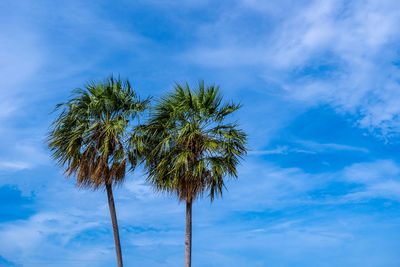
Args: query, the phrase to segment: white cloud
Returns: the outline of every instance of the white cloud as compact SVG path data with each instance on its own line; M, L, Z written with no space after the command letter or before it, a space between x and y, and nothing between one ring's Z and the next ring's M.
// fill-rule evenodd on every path
M344 171L340 173L339 179L344 179L346 182L364 185L360 188L355 191L343 196L343 199L347 201L362 201L374 198L383 198L387 199L400 200L400 168L396 163L391 160L378 160L378 161L366 163L358 163L344 169Z
M400 167L396 163L391 160L379 160L374 162L358 163L352 165L344 169L343 175L348 181L364 183L377 182L394 178L400 176Z
M227 183L229 191L225 193L222 201L215 205L221 205L227 208L239 211L262 211L266 209L276 210L280 210L291 206L304 205L314 200L309 196L309 192L320 188L324 188L333 178L332 174L310 174L305 172L298 168L281 168L265 162L251 162L247 161L246 168L241 168L239 172L239 181L232 180Z
M16 161L0 161L0 170L21 170L26 169L30 167L30 164L26 162Z
M400 22L400 3L394 0L382 1L313 1L306 4L287 1L272 4L254 0L242 0L233 8L225 11L216 23L202 25L198 30L199 44L185 53L184 58L189 59L198 64L210 67L239 68L246 66L256 67L258 74L270 83L278 84L285 96L312 105L323 103L331 104L340 112L348 112L359 118L358 125L385 137L389 136L400 129L400 106L397 99L400 99L399 68L393 64L400 59L397 50L397 43L400 39L400 32L397 26ZM251 10L256 14L253 19L260 20L258 31L250 27L244 28L242 24L245 18L244 7ZM263 23L270 26L264 28ZM252 73L256 68L251 68Z
M11 224L4 224L0 225L0 232L3 238L0 241L0 254L8 258L12 258L15 263L29 263L37 261L46 264L67 261L73 258L68 248L68 244L70 240L83 232L100 226L100 223L96 221L88 221L83 217L68 213L68 214L56 212L41 212L24 221L17 221ZM90 258L91 253L85 256L83 252L76 255L84 261ZM57 257L51 253L59 253L63 252L63 258ZM102 257L100 253L96 253L98 257ZM35 254L35 259L31 259L33 254Z
M14 117L14 118L24 112L23 105L24 104L26 95L21 96L21 92L28 91L26 82L33 78L42 65L43 62L41 50L38 46L37 36L33 34L28 30L23 30L15 28L5 28L4 24L3 26L0 26L0 32L2 36L0 44L0 78L2 82L0 89L0 122L5 123L7 118Z
M142 200L148 198L152 198L154 194L150 186L148 184L147 185L143 179L131 179L127 181L126 181L125 185L124 185L127 190L135 197Z
M383 180L385 181L369 184L368 184L365 190L347 194L344 198L345 201L356 202L377 198L400 200L400 181L396 180L397 181L389 180Z
M400 87L397 81L399 76L398 70L393 64L397 57L395 47L396 40L400 40L400 33L396 26L400 21L398 1L355 1L346 6L343 2L331 1L317 1L285 24L273 49L275 66L284 71L311 66L320 66L328 63L336 67L324 77L303 76L293 82L286 80L289 84L286 88L294 97L303 100L330 103L341 110L361 115L360 126L373 129L378 128L385 135L397 130L399 123L397 117L400 112L396 99L400 96ZM326 63L326 54L330 55Z
M264 150L259 150L249 151L248 154L251 155L262 155L279 154L287 154L288 152L288 146L278 146L278 147L274 149Z
M302 146L310 150L315 153L319 152L330 151L352 151L357 152L368 153L369 151L368 149L361 147L359 147L348 145L333 143L319 143L311 141L305 140L301 140L297 141L297 143Z
M278 146L274 149L258 150L251 151L247 154L252 155L266 155L281 154L285 155L291 153L299 153L314 154L326 152L339 151L345 151L366 153L370 151L365 148L341 144L331 143L319 143L311 141L305 140L296 140L295 145L287 146L289 145L282 146Z
M349 166L341 170L332 172L310 173L305 172L297 168L281 168L262 162L257 163L253 162L246 162L246 169L241 169L239 173L240 181L233 181L228 183L229 192L226 193L222 202L217 204L238 210L257 211L268 209L274 210L276 209L280 210L290 207L295 207L301 205L328 205L345 203L350 202L356 203L368 201L375 198L400 201L400 166L392 160L375 160L377 161L357 163ZM330 188L331 185L340 182L343 189L343 193L337 194L336 188ZM320 191L324 194L313 194Z
M0 158L0 171L6 171L8 170L15 171L34 168L35 167L49 164L50 160L49 154L45 153L42 148L37 145L41 143L41 140L29 140L29 142L26 140L23 141L25 142L14 145L11 150L9 150L7 154L7 158Z

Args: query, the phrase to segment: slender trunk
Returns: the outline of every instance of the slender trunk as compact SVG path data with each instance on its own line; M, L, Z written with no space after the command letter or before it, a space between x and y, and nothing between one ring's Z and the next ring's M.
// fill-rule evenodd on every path
M106 185L108 200L109 207L112 223L115 245L117 260L117 266L119 267L123 267L122 258L121 246L120 243L118 226L114 201L112 190L112 186L110 185Z
M191 201L187 201L186 204L186 222L185 241L185 267L191 267L191 257L192 237L192 203Z

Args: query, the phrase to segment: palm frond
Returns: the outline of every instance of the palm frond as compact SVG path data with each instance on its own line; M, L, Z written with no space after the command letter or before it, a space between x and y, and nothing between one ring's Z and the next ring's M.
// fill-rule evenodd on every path
M232 103L222 104L222 97L219 93L219 87L213 85L205 86L204 82L200 81L197 89L192 90L187 83L183 84L176 84L173 92L159 99L147 123L140 126L131 138L141 142L133 142L140 145L148 176L148 180L156 190L176 194L181 201L186 200L191 201L206 193L210 196L211 200L221 195L225 187L224 177L237 177L236 167L246 153L247 135L239 128L238 124L227 121L227 117L242 106Z
M60 112L58 118L52 123L47 139L48 146L52 153L52 156L59 166L63 167L67 176L76 176L77 186L96 189L109 184L118 184L122 182L125 176L127 163L130 162L134 169L138 160L136 155L129 152L129 132L136 127L135 120L148 107L150 98L142 100L133 89L129 80L124 80L111 76L101 82L90 81L81 89L74 90L70 99L56 106L56 111Z

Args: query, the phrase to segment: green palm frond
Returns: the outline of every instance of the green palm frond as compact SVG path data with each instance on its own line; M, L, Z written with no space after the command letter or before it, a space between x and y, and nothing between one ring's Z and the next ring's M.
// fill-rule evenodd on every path
M247 137L237 124L230 122L228 117L242 106L232 103L222 104L222 97L219 93L219 87L214 85L206 86L202 80L196 90L192 90L187 83L183 84L176 84L173 92L160 99L153 110L147 123L138 127L131 138L132 144L136 145L135 149L139 150L144 159L149 181L156 190L177 194L179 200L191 201L207 192L213 201L216 196L222 195L225 186L224 177L237 177L236 168L242 158L246 153L246 147ZM137 146L140 142L141 146Z
M129 81L111 77L101 82L88 82L84 88L74 90L70 99L64 103L57 105L56 110L60 113L58 118L52 124L47 140L48 145L53 157L60 166L64 168L67 176L76 176L78 186L96 189L107 184L120 184L125 176L128 161L133 169L135 168L139 155L130 153L128 149L129 133L136 125L135 121L138 117L147 107L150 99L141 100L132 87Z

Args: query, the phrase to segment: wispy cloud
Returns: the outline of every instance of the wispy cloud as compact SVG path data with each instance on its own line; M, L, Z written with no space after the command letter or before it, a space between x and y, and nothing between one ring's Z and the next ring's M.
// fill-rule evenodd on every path
M329 152L335 152L342 151L367 153L370 151L365 148L347 145L332 143L319 143L311 141L303 140L296 140L293 145L278 146L274 149L258 150L250 151L248 155L267 155L280 154L285 155L291 153L298 153L313 154Z
M339 178L351 183L360 184L363 186L355 191L347 194L343 198L350 201L363 201L375 198L382 198L400 200L400 166L391 160L379 160L374 162L358 163L348 167L342 172Z
M15 171L33 168L39 166L48 165L50 161L49 154L45 153L41 147L35 141L29 140L29 142L23 139L22 143L12 146L12 150L8 150L8 153L0 157L0 170L3 171L12 170L10 171ZM40 140L38 143L40 144Z
M332 204L365 202L372 198L399 199L392 194L398 192L398 183L389 183L399 179L400 167L392 161L383 160L369 163L361 163L350 166L341 171L313 174L305 172L298 168L283 168L262 162L248 162L245 168L240 168L240 180L229 182L229 190L223 200L216 199L211 210L208 200L196 202L195 209L197 246L203 250L205 254L212 253L206 246L210 236L216 242L213 248L222 255L217 261L223 261L226 249L243 251L247 247L259 246L262 251L275 251L270 243L281 244L285 252L294 255L307 255L316 249L333 248L341 247L348 242L360 242L359 238L355 237L356 229L351 228L353 217L348 214L339 223L329 221L337 215L331 214L321 218L320 212L313 216L297 214L299 209L312 209L326 205L332 209ZM7 246L0 241L0 254L9 260L23 263L34 257L36 261L41 263L56 262L60 266L67 266L76 261L102 266L99 259L105 262L113 262L113 256L112 243L112 237L104 192L91 192L87 190L77 190L70 184L74 181L67 181L51 176L46 187L39 187L35 194L38 199L52 199L52 202L41 202L41 211L28 219L23 221L0 224L0 234L6 237ZM124 247L138 256L145 251L159 248L165 251L175 251L179 254L184 226L184 205L179 205L175 199L151 193L150 187L144 183L144 178L140 171L132 177L128 177L127 187L115 189L119 219ZM337 181L365 186L358 187L349 194L330 191L329 185ZM140 255L141 262L161 266L167 261L180 260L174 255L155 253L158 262ZM241 267L250 261L236 254L235 261L243 261ZM89 254L74 252L78 243L82 251L91 250ZM322 196L318 196L313 193L320 190L326 193ZM282 212L289 212L284 220L279 214ZM62 214L57 203L63 203ZM59 257L55 258L49 256L49 251ZM131 258L128 254L128 261L134 262L135 257ZM207 263L210 259L207 257L201 260ZM93 234L97 243L92 243ZM372 224L372 217L367 220ZM301 243L302 250L297 249ZM282 253L282 249L275 252Z
M73 257L72 251L68 249L68 245L71 239L75 238L85 231L89 231L101 225L98 221L85 221L83 217L78 217L72 214L50 213L38 213L27 220L16 223L3 225L0 226L0 232L4 238L0 242L0 253L7 258L15 258L15 262L25 264L25 262L36 265L45 265L56 264L60 266L68 266L78 264L77 266L82 266L90 262L97 265L101 258L104 262L108 257L103 255L109 255L111 251L105 250L104 248L98 249L95 244L91 245L86 244L86 246L92 248L87 251L78 252ZM14 255L19 255L17 260ZM31 256L35 254L34 260ZM62 254L63 257L56 256Z
M367 149L362 147L358 147L354 146L341 144L331 143L319 143L311 141L304 140L300 140L295 143L297 143L302 146L309 149L314 152L335 151L351 151L358 152L367 153L370 151Z
M30 164L26 162L14 161L0 161L0 170L19 170L26 169L30 167Z
M339 112L347 112L358 116L358 125L376 132L377 135L389 136L398 130L400 109L396 101L399 97L398 68L396 63L399 59L396 49L400 34L396 26L400 21L400 13L397 1L353 1L349 3L345 1L311 1L304 5L298 4L297 9L287 8L294 1L284 1L280 4L267 4L261 1L247 1L237 1L235 8L227 10L223 18L209 25L205 25L198 30L199 44L185 53L184 57L198 64L211 67L238 68L252 66L251 71L255 71L266 81L265 86L278 85L283 95L309 105L324 103L332 104ZM253 20L258 21L259 32L251 27L242 27L243 9L252 10ZM297 10L293 14L290 10Z
M278 146L278 147L274 149L260 150L249 151L248 155L262 155L279 154L287 154L289 149L288 146Z

